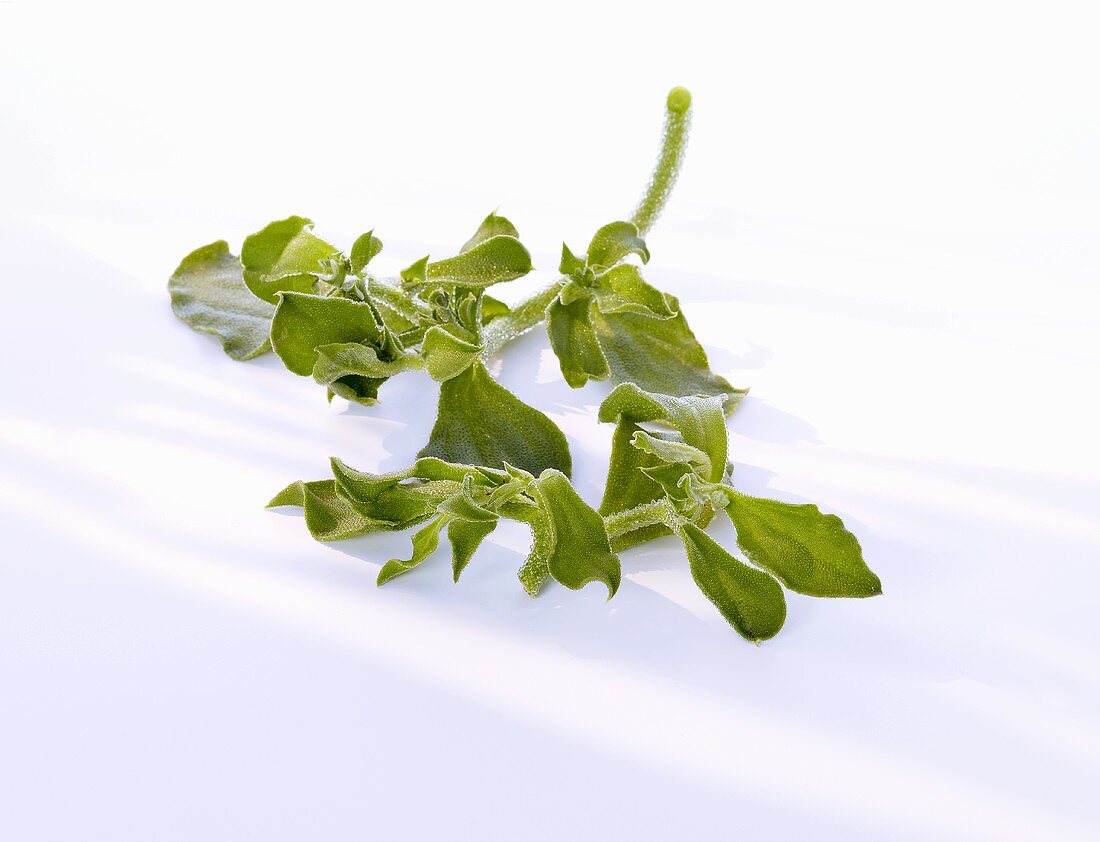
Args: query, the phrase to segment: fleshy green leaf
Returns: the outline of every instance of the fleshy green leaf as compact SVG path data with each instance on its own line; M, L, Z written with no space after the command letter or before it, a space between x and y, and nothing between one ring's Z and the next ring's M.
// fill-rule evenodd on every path
M368 406L377 403L379 387L390 377L405 371L423 368L423 360L415 354L403 353L390 360L379 360L377 349L357 343L336 343L317 347L318 355L313 374L315 381L328 387L330 394Z
M406 285L413 286L423 284L427 278L427 267L430 256L426 255L409 266L400 272L400 276Z
M334 480L321 480L310 482L299 481L290 485L278 494L268 503L268 507L289 505L303 507L306 524L313 538L319 541L333 541L361 535L387 528L389 526L368 516L353 502L340 493Z
M454 581L458 582L461 574L469 563L474 553L482 542L496 527L498 520L488 520L474 521L456 520L449 523L447 533L452 550L452 565Z
M420 453L420 457L434 457L453 463L502 468L506 462L535 475L547 468L554 468L568 475L572 463L565 437L553 422L542 413L522 402L492 378L480 362L476 362L457 376L442 382L438 414L429 442Z
M497 283L510 281L528 274L532 268L530 252L513 236L498 235L482 241L468 250L454 257L427 263L426 268L426 280L411 278L416 283L426 282L429 286L440 285L460 285L464 287L481 289Z
M613 436L610 461L604 493L599 509L601 515L606 516L620 513L659 499L664 495L663 487L642 471L646 468L657 467L662 463L652 455L635 447L632 442L633 436L642 429L633 422L620 417ZM660 536L670 534L670 530L662 524L654 524L610 539L614 551L620 551Z
M419 478L427 480L448 480L462 483L466 476L484 473L487 469L476 466L449 462L435 457L421 457L416 460L413 470L413 475Z
M637 254L644 263L648 262L650 255L645 243L634 224L626 221L616 221L601 227L593 237L588 247L587 258L588 265L596 270L610 268L631 254Z
M412 539L413 552L409 559L391 559L384 564L378 574L377 583L380 586L399 575L406 573L424 561L438 546L441 530L449 522L449 518L445 516L439 516L413 534Z
M487 324L499 317L505 315L511 312L511 308L505 303L488 295L483 295L481 303L482 307L482 324Z
M399 354L392 360L381 360L378 356L378 349L358 343L334 343L318 346L316 350L318 355L313 372L314 380L323 385L330 385L335 381L348 375L356 375L367 378L383 380L405 371L424 367L424 362L418 355L406 353Z
M303 376L311 376L318 359L318 346L341 343L361 343L379 347L383 341L382 327L370 305L342 298L326 298L294 292L282 293L272 321L271 338L273 348L289 370Z
M705 475L711 470L711 460L705 452L684 442L666 438L644 431L637 431L631 441L634 447L655 457L658 461L667 465L685 464L698 474Z
M271 303L276 303L277 293L285 291L310 293L321 269L321 261L338 256L339 250L313 234L311 221L302 217L292 216L284 220L273 222L260 231L246 238L242 247L241 258L244 282L255 295Z
M657 421L666 423L680 433L686 444L705 453L710 460L701 475L713 482L720 482L725 474L728 439L722 405L722 396L687 395L682 397L648 392L631 382L616 387L600 406L599 421L606 422L622 417L640 423ZM668 458L664 461L686 461Z
M460 253L466 253L479 244L495 236L507 236L518 239L520 234L513 224L505 217L499 215L494 211L484 219L475 233L460 249Z
M477 359L482 347L459 338L442 327L436 326L427 331L423 340L421 353L423 357L425 366L430 376L437 381L445 381L462 373Z
M382 251L383 247L382 241L375 237L372 230L360 236L353 245L350 253L351 271L355 274L360 274L374 257Z
M598 277L595 297L602 313L631 313L652 318L667 319L677 315L677 310L670 302L670 297L644 281L637 266L625 264L611 269Z
M702 591L716 606L729 623L746 639L756 642L773 637L782 627L786 614L785 600L780 585L768 574L742 563L731 555L700 528L688 522L680 527L679 534L686 548L693 577Z
M304 507L305 503L305 482L299 480L291 483L279 492L267 503L265 508L272 508L284 506Z
M608 599L614 596L620 584L621 570L619 561L611 549L601 516L580 497L563 473L551 469L543 472L532 484L532 490L547 519L553 538L553 547L547 561L550 574L555 580L571 589L579 589L591 581L602 581L608 588Z
M439 507L439 511L451 517L465 521L478 522L495 521L499 515L487 509L474 499L473 490L473 477L468 475L464 480L461 490L456 494L441 503Z
M576 389L582 386L590 379L600 380L608 378L609 370L590 321L591 297L585 297L564 305L558 298L553 301L547 310L548 320L547 331L552 348L558 359L562 374L569 386Z
M867 597L882 594L881 582L865 563L858 541L837 516L824 514L814 504L795 504L750 496L734 492L726 510L737 531L738 544L750 561L774 574L784 585L796 592L819 597Z
M574 255L565 243L563 243L561 257L559 265L559 271L564 275L570 277L582 272L586 269L586 261Z
M383 492L391 489L414 475L414 468L383 474L372 474L354 469L334 457L329 460L336 483L348 497L359 502L373 501Z
M392 332L399 334L414 328L422 318L430 317L431 313L430 309L415 300L404 290L381 279L372 276L368 279L367 290L371 300L376 306L381 317Z
M569 306L582 301L591 302L595 289L591 286L581 282L574 280L565 284L561 289L557 297L561 304Z
M537 506L529 503L511 502L502 507L502 512L512 519L526 523L530 527L532 534L532 545L525 561L518 573L518 578L529 596L534 597L538 595L543 585L550 577L548 562L554 546L554 535L547 515Z
M612 382L617 385L630 382L649 392L678 396L691 395L721 395L725 397L725 409L727 413L735 408L745 393L711 371L704 351L691 331L682 312L664 321L630 313L601 313L597 310L592 313L592 323L609 366ZM679 311L678 301L669 295L670 306Z
M234 359L247 360L270 350L269 340L270 324L275 307L252 294L244 283L239 259L231 254L226 241L219 241L195 250L185 257L168 282L173 312L195 330L216 335L221 341L225 352Z

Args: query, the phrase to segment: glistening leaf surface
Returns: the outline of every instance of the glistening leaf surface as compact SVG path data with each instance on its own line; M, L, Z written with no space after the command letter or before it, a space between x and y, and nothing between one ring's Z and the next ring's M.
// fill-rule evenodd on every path
M380 239L374 236L373 230L360 236L353 245L350 256L350 267L352 272L356 274L360 273L374 257L382 251L383 245Z
M644 473L642 469L659 467L662 463L654 455L634 446L632 440L635 434L642 431L639 426L628 419L620 418L613 435L610 461L604 493L598 512L604 516L621 513L650 502L661 499L664 495L663 487ZM662 524L654 524L611 538L612 549L619 551L669 533L669 529Z
M780 585L768 574L744 564L731 555L700 528L688 522L680 527L679 533L687 552L693 577L702 591L715 605L727 620L743 637L754 642L770 638L779 632L785 620L786 612L785 600Z
M592 323L610 369L612 382L616 384L633 382L646 391L678 396L698 394L725 396L725 407L727 414L736 407L744 393L710 370L705 352L692 333L682 312L669 319L655 319L632 313L602 313L597 310L592 314ZM678 302L669 295L671 306L679 310Z
M535 475L551 467L568 475L571 469L571 460L565 436L547 416L521 401L504 387L494 381L480 362L475 362L462 373L442 383L437 418L428 443L418 455L422 457L436 457L447 462L502 468L506 462Z
M454 284L469 288L482 288L521 277L532 271L531 255L518 239L505 235L496 235L478 243L466 251L454 257L428 263L426 267L427 285Z
M558 582L572 589L578 589L593 581L603 582L608 587L608 598L613 597L620 584L621 570L619 561L611 549L602 517L581 498L565 476L558 471L546 470L533 482L533 490L540 507L546 517L553 536L553 547L547 560L550 575Z
M772 573L792 591L818 597L868 597L882 594L881 581L865 564L859 542L836 515L824 514L814 504L795 504L745 495L735 492L726 510L737 531L737 543L752 562Z
M370 305L341 298L326 298L298 293L290 292L282 294L272 321L271 338L273 348L289 370L303 376L311 375L318 358L317 347L324 345L355 342L378 346L383 339L381 328Z
M338 255L340 251L312 233L313 222L303 217L292 216L284 220L273 222L260 231L246 238L242 247L241 258L244 282L256 296L275 304L277 293L286 291L311 292L321 267L321 261Z
M603 226L596 233L590 242L586 256L588 265L596 269L612 267L631 254L639 255L643 263L648 262L650 255L645 243L634 224L626 221L616 221Z
M231 253L225 241L218 241L195 250L184 259L171 277L168 285L174 314L196 330L216 335L229 356L238 360L250 359L269 350L270 322L276 308L251 293L244 283L239 259Z
M484 219L475 233L460 249L460 253L466 253L481 243L496 236L507 236L518 239L519 233L515 226L505 217L498 214L494 211Z
M654 421L664 422L681 434L685 444L706 454L709 464L704 467L703 476L713 482L722 480L726 467L728 439L723 411L723 396L709 396L694 395L680 396L654 393L642 389L633 383L626 383L616 387L600 406L599 419L602 423L622 417L639 423ZM678 459L669 454L665 461L694 461L689 457Z
M483 541L495 528L497 524L496 520L482 520L476 521L456 520L449 523L447 534L452 550L452 566L454 582L458 582L461 574L469 563L474 553Z
M421 352L429 375L437 381L445 381L460 374L468 368L478 356L481 350L481 346L459 338L442 327L436 326L429 329L424 336Z
M616 267L599 276L596 297L599 308L603 313L630 313L657 319L667 319L677 315L677 310L668 296L646 282L636 266L625 264Z
M591 299L584 296L565 305L556 297L547 310L548 321L547 330L551 346L558 359L563 376L570 387L579 388L590 379L600 380L608 378L609 370L590 321Z
M268 503L268 508L287 505L303 507L306 524L313 538L319 541L333 541L365 534L388 527L364 513L355 504L340 493L334 480L322 480L310 482L298 481L290 485L278 494Z
M384 584L393 578L407 572L421 563L438 547L441 529L447 524L449 519L443 515L433 520L412 535L413 552L409 559L391 559L384 564L379 573L377 580L378 585Z

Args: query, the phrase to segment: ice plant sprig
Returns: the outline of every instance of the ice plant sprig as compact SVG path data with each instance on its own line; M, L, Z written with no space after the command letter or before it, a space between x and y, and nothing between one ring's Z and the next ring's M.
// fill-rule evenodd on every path
M880 592L878 579L864 564L858 543L836 518L815 508L750 497L732 488L724 418L745 394L712 371L674 296L651 287L641 273L651 254L644 239L671 194L683 159L691 113L691 94L677 87L667 97L665 126L656 167L632 216L600 227L582 254L563 244L557 279L512 308L488 294L489 287L525 276L533 269L530 256L509 219L491 212L453 257L420 259L393 276L376 275L371 265L384 246L371 229L344 251L315 235L311 220L296 215L272 223L245 239L238 259L221 240L186 256L168 283L175 313L195 329L217 335L230 357L243 360L273 350L289 370L324 385L328 396L372 405L386 379L418 369L440 383L439 412L429 440L408 470L382 476L359 472L333 459L333 479L292 483L269 504L300 506L311 534L321 542L417 525L411 558L390 560L380 569L379 585L416 567L435 550L445 529L450 542L455 580L502 516L528 524L534 541L519 578L532 596L551 578L573 589L600 580L613 597L622 575L616 551L671 532L684 542L694 579L739 633L756 642L776 634L786 614L780 582L791 590L818 596L868 596ZM544 321L566 382L576 388L591 380L609 380L616 387L601 408L600 418L617 423L607 484L599 513L587 505L568 482L572 462L564 435L544 413L524 403L492 378L484 365L510 342ZM739 545L750 563L739 561L702 530L719 511L725 511L737 529Z
M501 469L450 463L431 457L422 457L407 469L379 476L354 470L337 459L330 460L334 479L291 483L267 505L302 507L310 533L319 541L337 540L383 530L400 530L423 524L412 536L412 555L407 559L392 559L383 565L378 576L379 586L421 564L437 547L444 527L451 545L453 578L456 583L482 540L494 530L501 517L528 524L533 534L532 548L518 575L528 594L537 595L548 577L575 590L594 580L606 584L609 600L619 587L621 572L618 558L613 554L600 515L582 500L563 473L549 468L537 476L508 464Z
M412 556L385 562L377 578L380 585L419 566L436 550L444 526L450 541L455 582L502 516L529 525L534 541L518 576L529 595L537 595L548 577L573 589L600 580L614 597L622 576L617 552L670 533L683 541L694 582L744 638L756 642L773 637L783 625L787 611L782 587L816 597L867 597L881 593L880 580L865 564L858 542L836 515L827 515L811 504L795 504L748 495L733 488L722 396L673 396L649 393L630 383L614 389L600 407L599 420L616 423L604 496L598 513L585 504L562 473L550 469L537 476L509 465L500 470L422 458L407 470L381 475L362 473L332 459L333 479L293 483L277 495L268 506L296 505L304 510L306 524L315 540L328 541L425 524L412 535ZM737 531L737 543L748 560L743 562L711 538L703 529L718 512L725 512Z
M533 265L513 223L495 212L488 216L454 256L439 260L423 257L394 276L376 275L371 265L384 246L373 230L361 235L346 252L316 235L311 220L295 215L272 223L245 239L238 261L223 240L201 248L186 257L169 283L175 312L194 328L219 335L229 356L244 360L273 349L291 372L315 379L333 397L372 405L386 379L419 368L441 383L438 423L421 455L498 467L508 463L538 472L551 467L569 475L572 461L564 437L543 413L525 404L494 381L483 366L509 343L543 321L567 382L577 388L590 379L637 383L647 389L672 394L724 394L729 412L743 393L714 372L673 297L647 284L635 260L648 261L649 251L641 235L658 217L674 185L686 145L691 96L679 87L667 97L665 127L655 169L631 219L615 221L599 229L582 255L563 245L559 279L512 308L489 295L489 287L525 276ZM481 426L481 404L493 405L515 417L513 436L500 424L492 436Z

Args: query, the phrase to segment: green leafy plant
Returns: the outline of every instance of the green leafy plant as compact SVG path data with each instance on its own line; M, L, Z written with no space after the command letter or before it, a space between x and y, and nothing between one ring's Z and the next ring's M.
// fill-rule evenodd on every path
M427 255L393 276L375 275L370 266L383 247L372 229L343 251L314 234L311 220L297 216L277 221L245 239L238 258L222 240L188 254L168 282L175 313L195 329L216 335L231 358L244 360L272 350L292 373L313 378L332 397L373 405L387 379L418 368L440 383L439 411L429 439L409 469L377 476L331 460L332 479L291 483L268 504L300 506L312 537L328 542L381 530L416 529L409 559L391 559L380 569L379 585L416 567L435 551L446 529L455 581L502 517L530 527L534 542L518 576L527 593L537 595L548 578L574 589L599 580L613 597L622 577L617 552L664 535L682 540L695 582L737 631L753 642L771 638L783 625L786 611L783 589L820 597L864 597L881 593L880 581L864 562L858 542L836 516L822 514L817 507L751 497L733 488L725 420L746 393L712 371L674 296L650 286L641 273L651 256L644 237L657 219L675 184L686 146L691 109L691 94L679 87L668 95L664 133L654 173L633 215L600 227L581 254L563 244L558 278L512 308L487 293L490 287L526 276L534 267L513 223L491 212L455 255L434 261ZM609 380L614 389L600 407L600 420L616 423L605 495L597 512L570 485L571 458L565 436L545 414L526 404L493 379L485 365L515 339L543 322L566 383L575 388L594 380ZM721 511L731 518L745 562L716 543L703 529Z

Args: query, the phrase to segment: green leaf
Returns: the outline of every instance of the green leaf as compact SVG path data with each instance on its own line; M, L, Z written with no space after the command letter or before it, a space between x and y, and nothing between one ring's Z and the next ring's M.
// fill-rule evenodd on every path
M441 530L449 522L449 518L445 516L439 516L413 534L412 539L413 552L409 559L391 559L381 567L376 583L380 586L392 579L407 572L417 566L429 556L438 546Z
M447 533L452 550L452 564L454 581L458 582L461 574L469 563L474 553L482 542L496 527L498 520L488 520L474 521L456 520L449 523Z
M734 492L726 510L737 531L738 544L750 561L774 574L788 588L799 593L820 597L871 597L882 593L881 582L865 563L858 541L837 516L823 514L816 505L787 503Z
M574 255L563 241L561 257L559 265L559 272L568 277L573 277L581 273L586 269L587 265L585 260Z
M391 360L380 360L376 348L357 343L336 343L317 347L318 356L313 373L315 382L328 387L330 396L336 396L368 406L377 403L379 387L390 377L405 371L424 368L423 360L419 356L409 353L398 354Z
M590 321L591 297L584 297L566 305L558 298L552 302L547 311L548 319L547 331L551 346L558 359L563 376L570 387L579 388L590 379L600 380L608 378L609 370Z
M711 458L703 451L684 442L659 436L645 431L637 431L632 440L632 446L655 457L658 461L667 465L683 464L689 466L696 474L705 475L711 470Z
M631 254L637 254L644 264L649 261L650 255L645 242L639 234L638 229L632 222L618 221L601 227L593 237L589 245L587 255L587 264L595 270L610 268Z
M434 457L453 463L502 468L506 462L535 475L547 468L554 468L568 475L572 466L566 438L553 422L542 413L524 403L494 381L480 362L476 361L458 376L442 382L438 414L429 442L420 453L420 457Z
M234 359L247 360L270 350L269 340L270 324L275 307L253 295L244 283L239 259L231 254L226 241L219 241L197 249L184 258L169 280L168 286L174 314L196 330L215 335L221 340L225 352Z
M475 233L460 249L460 254L465 253L481 243L496 236L507 236L518 239L520 234L513 224L506 218L493 211L484 219Z
M350 258L352 274L360 274L373 258L383 250L383 243L374 235L373 230L360 236L352 246Z
M677 315L677 310L670 302L671 298L644 281L637 266L625 264L613 268L598 277L595 298L602 313L632 313L652 318L667 319Z
M740 562L719 545L699 527L687 522L680 527L679 534L687 551L693 577L704 594L715 605L730 624L746 639L756 642L774 637L782 627L786 614L785 600L780 586L770 575Z
M373 501L383 492L393 488L403 481L413 476L414 469L407 469L384 474L372 474L352 468L334 456L329 462L337 485L351 499L361 502Z
M457 256L426 264L426 279L422 281L412 276L412 283L426 283L430 286L460 285L468 288L481 289L497 283L510 281L528 274L532 268L530 252L513 236L497 235L483 241Z
M427 267L430 256L426 255L409 266L400 272L400 276L407 286L415 286L423 284L427 278Z
M415 300L404 290L372 275L367 281L367 292L372 303L376 305L379 314L392 332L399 334L414 329L421 319L430 318L431 310Z
M321 480L310 482L298 481L290 485L278 494L267 504L268 508L287 505L303 507L307 527L315 540L327 542L358 536L390 527L364 513L355 503L341 494L334 480Z
M442 327L436 326L428 330L424 337L421 353L428 373L434 380L445 381L462 373L478 358L483 346L468 342L456 336Z
M613 435L610 462L603 497L598 512L604 516L617 514L660 499L665 493L661 485L644 473L642 469L656 467L662 463L653 455L635 447L632 441L634 435L642 430L636 423L620 417ZM662 524L654 524L611 538L611 546L617 552L660 536L670 534L670 530Z
M690 395L682 397L645 391L633 383L625 383L616 387L600 406L598 419L603 423L623 417L639 423L656 421L666 423L680 433L685 443L705 453L710 460L701 475L713 482L720 482L725 476L728 440L721 396ZM664 461L685 461L671 459Z
M608 587L608 599L612 598L620 585L621 569L619 561L611 549L602 517L579 496L564 474L548 468L533 482L531 488L539 505L546 517L553 536L553 548L547 561L549 572L555 580L569 588L576 590L593 581L603 582Z
M528 524L532 533L532 545L525 561L518 573L518 577L527 594L532 597L537 596L550 575L548 562L554 547L554 534L547 515L538 506L527 502L513 501L504 505L500 510L510 518Z
M305 503L305 488L306 482L299 480L291 483L279 492L266 504L265 508L272 508L284 506L304 507Z
M342 298L328 298L292 292L282 293L272 321L271 340L275 351L290 371L303 376L311 376L319 356L318 346L342 343L360 343L380 347L384 338L381 326L371 305Z
M321 269L321 261L340 255L338 249L312 234L313 223L307 218L292 216L284 220L273 222L260 231L246 238L242 247L241 258L244 282L255 295L271 303L276 303L277 293L285 291L310 293Z
M487 324L499 317L506 315L511 312L511 308L505 303L488 295L483 295L481 300L482 310L482 325Z
M725 412L732 412L746 392L731 386L728 381L711 371L704 351L691 331L682 312L667 320L653 319L631 313L601 313L597 310L592 313L592 323L609 366L612 382L617 385L630 382L649 392L678 396L691 395L722 395L725 399ZM679 310L675 297L669 296L670 307Z
M435 457L421 457L416 460L413 470L413 475L419 478L429 480L448 480L461 483L468 475L483 475L487 469L476 466L449 462Z
M315 349L318 355L313 374L318 383L327 384L347 374L355 374L370 378L386 379L404 371L423 368L425 363L416 355L409 353L399 353L391 360L380 359L378 348L357 343L334 343L319 346Z
M586 283L576 280L572 280L561 287L560 291L555 298L562 304L568 306L575 304L582 301L591 303L594 293L594 288Z
M456 494L443 501L439 506L440 512L454 518L466 521L477 522L495 521L498 516L496 512L487 509L474 499L473 488L473 477L469 474L464 480L461 490Z

